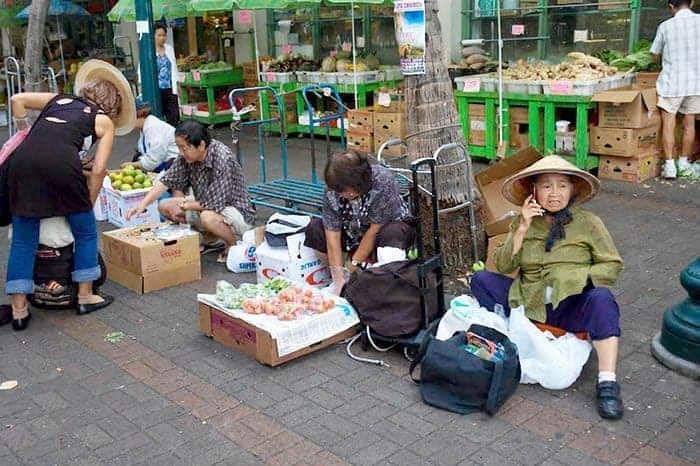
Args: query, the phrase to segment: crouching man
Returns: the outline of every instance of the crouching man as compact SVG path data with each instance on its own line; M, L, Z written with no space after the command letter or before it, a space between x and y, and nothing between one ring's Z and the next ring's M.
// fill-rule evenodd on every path
M144 211L150 203L154 202L168 190L172 190L173 197L163 200L159 204L159 212L170 221L188 224L205 235L205 240L202 252L206 252L213 243L207 239L224 244L224 249L218 257L217 262L225 262L228 250L247 230L251 229L255 219L255 209L252 205L246 187L242 170L231 150L223 143L212 138L206 127L196 121L185 121L178 126L175 132L175 139L180 155L138 206L126 213L127 219ZM193 196L186 195L191 188Z

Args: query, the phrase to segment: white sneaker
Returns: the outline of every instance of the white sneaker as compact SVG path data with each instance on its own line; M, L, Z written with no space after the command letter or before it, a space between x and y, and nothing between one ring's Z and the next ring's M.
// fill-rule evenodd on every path
M662 176L667 179L676 179L677 177L677 171L676 166L674 160L665 160L664 166L663 169L663 174Z

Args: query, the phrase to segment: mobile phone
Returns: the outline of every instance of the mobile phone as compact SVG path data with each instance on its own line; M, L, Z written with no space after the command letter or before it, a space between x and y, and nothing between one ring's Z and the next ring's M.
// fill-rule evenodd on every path
M533 200L536 202L537 202L536 193L536 187L534 183L533 182L531 186L531 190L532 200Z

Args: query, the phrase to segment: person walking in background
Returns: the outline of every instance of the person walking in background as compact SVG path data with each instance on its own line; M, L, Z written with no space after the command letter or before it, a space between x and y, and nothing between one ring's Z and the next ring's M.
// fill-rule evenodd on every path
M179 123L180 118L179 113L179 108L177 78L178 70L174 50L172 46L166 43L167 33L167 29L165 25L157 23L154 29L158 86L159 86L163 112L165 119L171 126L176 127Z
M675 179L680 171L680 176L695 176L698 171L698 164L691 164L690 158L695 137L695 115L700 113L700 16L690 9L691 0L668 0L669 7L674 16L662 23L658 28L651 50L656 60L662 62L662 69L657 80L658 106L661 110L663 126L662 133L665 161L663 172L664 178ZM678 159L678 168L675 163L675 130L677 113L683 114L683 134L681 150Z

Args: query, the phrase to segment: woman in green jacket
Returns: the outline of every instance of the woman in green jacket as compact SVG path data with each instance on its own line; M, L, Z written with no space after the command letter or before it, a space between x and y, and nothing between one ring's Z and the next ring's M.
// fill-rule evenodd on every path
M598 179L557 156L548 156L506 180L502 188L503 197L522 207L521 214L512 222L506 241L495 253L496 270L504 274L518 273L515 279L492 272L476 272L471 281L472 293L481 305L491 310L499 303L509 313L510 309L522 305L528 318L573 332L587 332L597 352L599 371L597 387L598 411L602 418L617 419L622 417L623 409L619 386L615 374L617 362L620 331L619 322L619 308L609 288L615 283L622 269L622 260L607 229L596 215L582 209L578 205L591 199L597 192L599 185Z

